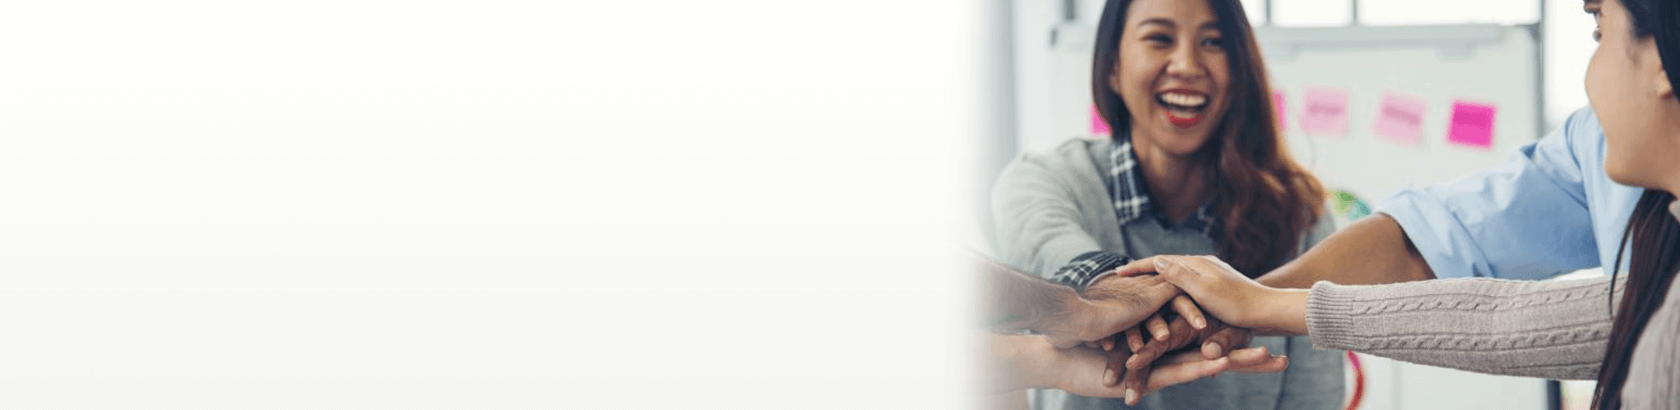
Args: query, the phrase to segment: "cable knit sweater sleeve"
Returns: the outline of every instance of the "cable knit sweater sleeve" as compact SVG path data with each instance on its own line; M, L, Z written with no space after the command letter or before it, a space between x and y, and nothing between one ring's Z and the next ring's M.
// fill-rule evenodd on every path
M1608 276L1581 280L1520 281L1477 278L1437 280L1374 286L1343 286L1320 281L1311 289L1307 304L1307 322L1311 339L1318 348L1348 350L1415 363L1491 374L1561 379L1596 379L1611 327L1611 289ZM1623 278L1618 278L1615 299L1620 299Z

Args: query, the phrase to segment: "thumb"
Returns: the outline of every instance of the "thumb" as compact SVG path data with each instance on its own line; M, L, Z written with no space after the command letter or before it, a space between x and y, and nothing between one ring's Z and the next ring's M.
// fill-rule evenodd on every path
M1046 337L1052 346L1058 349L1070 349L1078 346L1085 342L1074 338L1050 336Z
M1160 367L1151 373L1145 390L1145 394L1159 390L1163 388L1216 375L1228 369L1230 365L1229 358L1222 357L1214 360L1194 360L1181 362Z

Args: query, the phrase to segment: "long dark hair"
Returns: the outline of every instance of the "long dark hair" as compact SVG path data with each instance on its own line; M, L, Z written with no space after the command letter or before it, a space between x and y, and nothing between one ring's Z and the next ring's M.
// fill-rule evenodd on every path
M1196 155L1211 162L1210 182L1214 195L1213 212L1219 222L1217 226L1219 256L1241 271L1255 277L1274 269L1296 255L1301 237L1321 216L1326 195L1321 183L1291 158L1276 123L1266 68L1244 10L1238 0L1206 0L1211 5L1223 38L1231 72L1229 89L1231 104L1209 140ZM1131 118L1120 96L1110 88L1108 80L1118 62L1122 35L1131 0L1109 0L1106 4L1097 31L1091 80L1092 92L1099 113L1114 131L1115 138L1129 134Z
M1677 200L1673 193L1655 189L1646 189L1640 198L1623 236L1622 243L1612 271L1612 285L1620 269L1622 257L1632 243L1627 280L1620 306L1616 313L1594 395L1593 407L1597 409L1618 409L1622 408L1621 393L1626 381L1633 351L1650 318L1666 298L1667 291L1680 268L1680 223L1668 210L1669 204ZM1653 36L1671 84L1680 84L1680 28L1673 25L1680 22L1680 6L1671 0L1623 0L1631 17L1635 39Z

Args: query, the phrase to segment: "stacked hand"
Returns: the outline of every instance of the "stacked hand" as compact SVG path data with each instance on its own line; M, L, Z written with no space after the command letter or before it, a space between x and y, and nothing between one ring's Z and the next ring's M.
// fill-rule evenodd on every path
M1156 269L1155 263L1163 259L1152 258L1138 261L1121 268L1118 275L1103 276L1081 294L1087 312L1073 311L1065 326L1049 326L1044 332L1060 350L1054 387L1084 396L1105 397L1124 397L1129 404L1135 404L1143 396L1164 387L1195 380L1227 371L1250 372L1277 372L1287 367L1287 357L1272 357L1265 347L1245 347L1252 337L1252 332L1203 315L1196 302L1182 293L1171 275L1144 275ZM1190 295L1218 292L1219 286L1202 286ZM1207 285L1198 281L1192 285Z
M1138 386L1119 385L1101 376L1117 352L1125 347L1109 351L1079 346L1067 349L1051 348L1050 359L1044 363L1047 382L1033 387L1054 388L1083 396L1125 398L1128 403L1134 404L1144 395L1162 388L1211 376L1227 371L1274 372L1283 370L1287 365L1287 358L1272 357L1264 346L1238 349L1222 357L1211 359L1204 358L1200 352L1187 351L1171 354L1152 363L1152 371L1140 377Z
M1118 269L1117 274L1121 276L1137 276L1156 271L1156 276L1172 284L1194 298L1198 306L1206 309L1214 315L1235 326L1256 329L1269 334L1307 334L1304 307L1308 291L1301 289L1278 289L1261 284L1245 276L1214 256L1156 256L1135 261Z

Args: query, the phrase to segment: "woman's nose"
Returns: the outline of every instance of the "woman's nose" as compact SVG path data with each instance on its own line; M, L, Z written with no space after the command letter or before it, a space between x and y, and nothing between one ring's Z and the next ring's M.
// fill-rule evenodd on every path
M1199 77L1204 74L1199 60L1199 56L1195 51L1194 45L1187 42L1175 48L1171 54L1167 69L1167 74L1180 77L1193 78Z

